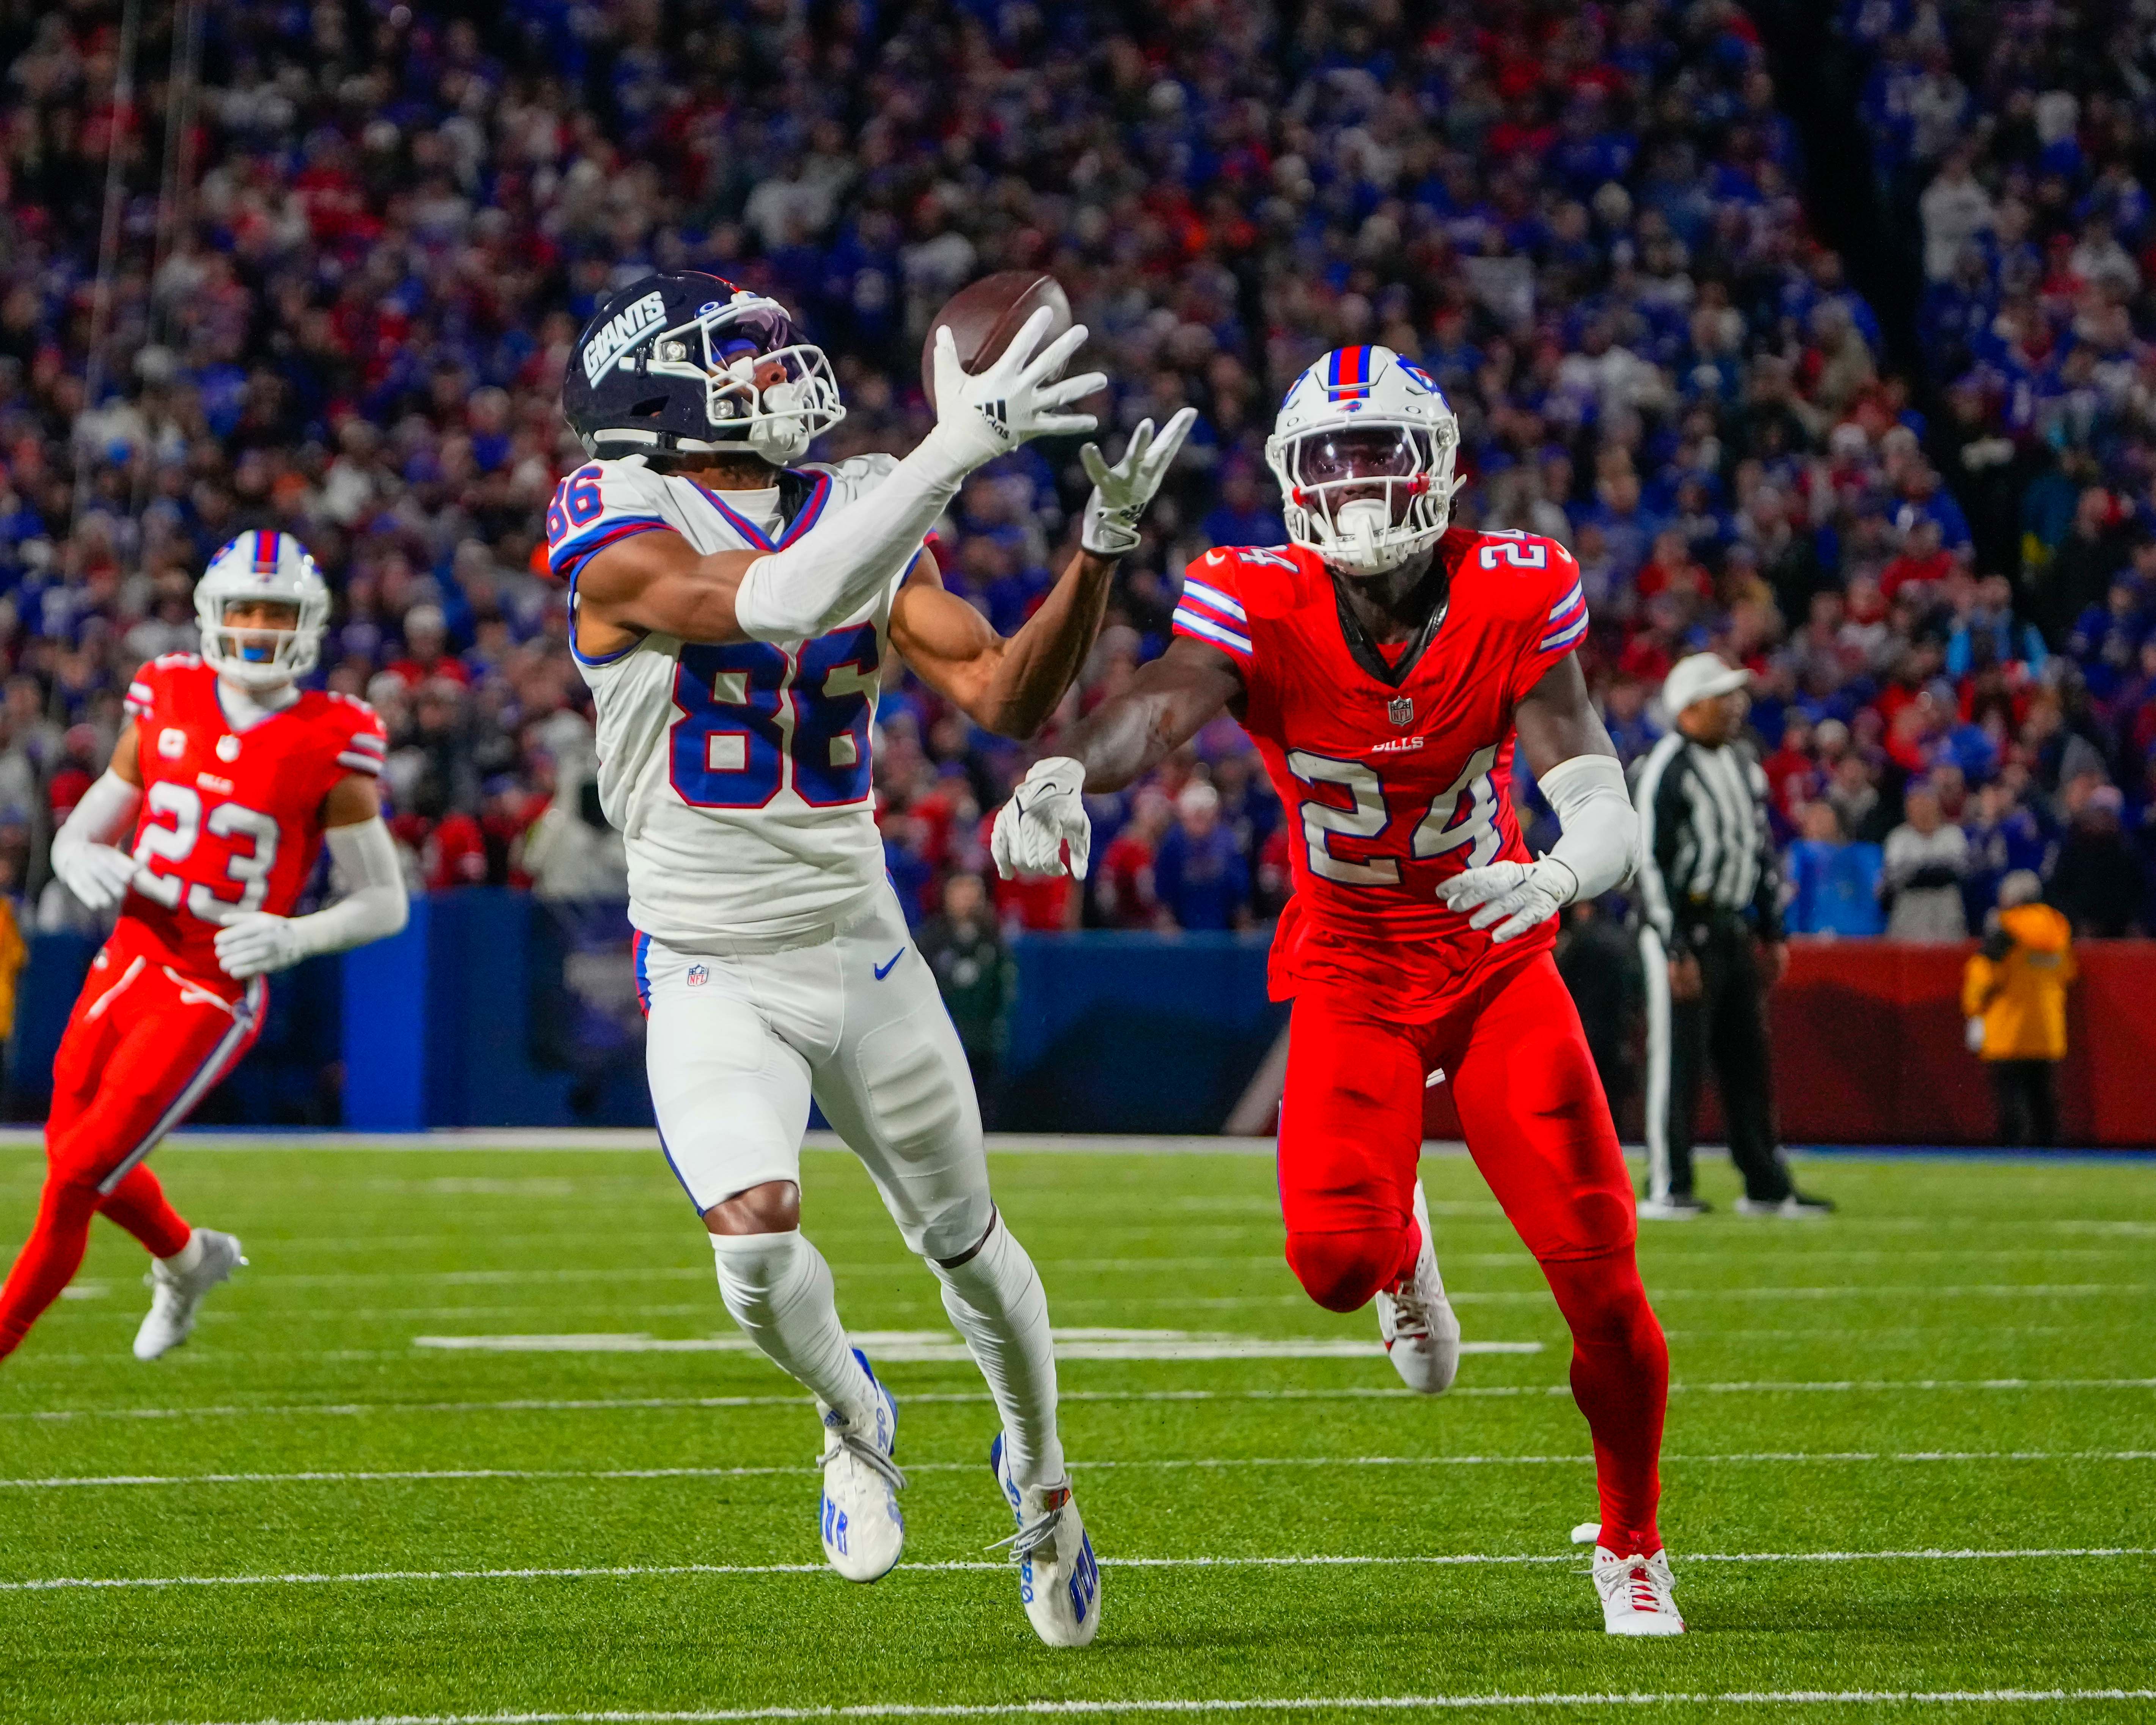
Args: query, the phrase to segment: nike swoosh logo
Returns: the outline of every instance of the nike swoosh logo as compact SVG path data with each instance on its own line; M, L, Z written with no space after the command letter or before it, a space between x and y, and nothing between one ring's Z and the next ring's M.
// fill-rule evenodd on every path
M906 949L901 947L891 959L882 965L874 967L875 978L880 982L886 978L905 955Z

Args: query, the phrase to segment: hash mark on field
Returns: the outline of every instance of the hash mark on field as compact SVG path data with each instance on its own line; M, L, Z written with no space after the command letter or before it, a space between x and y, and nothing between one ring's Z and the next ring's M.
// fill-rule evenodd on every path
M2096 1702L2156 1699L2156 1689L2083 1689L1942 1691L1614 1692L1385 1696L1031 1701L995 1703L887 1703L714 1709L372 1716L362 1719L293 1721L289 1725L722 1725L722 1722L1096 1716L1128 1713L1181 1715L1249 1712L1304 1712L1326 1710L1413 1712L1547 1707L1599 1707L1651 1704L1827 1705Z
M377 1414L602 1411L781 1407L798 1409L807 1404L799 1394L706 1397L642 1397L392 1402L0 1411L0 1420L62 1421L95 1418L156 1420L201 1418L354 1416ZM1671 1394L1887 1393L1904 1390L1933 1392L2156 1389L2156 1377L2056 1379L1767 1381L1671 1384ZM1125 1403L1421 1399L1405 1388L1370 1387L1060 1392L1061 1403ZM1455 1387L1445 1394L1449 1399L1571 1395L1568 1384ZM984 1391L909 1393L907 1404L983 1404L991 1399Z
M489 1481L593 1481L815 1476L820 1466L810 1463L790 1466L759 1465L603 1469L454 1468L367 1471L306 1471L0 1478L0 1489L44 1490L74 1488L159 1487L248 1484L333 1484ZM1075 1461L1075 1472L1194 1469L1593 1466L1593 1455L1471 1455L1173 1458ZM2156 1461L2156 1450L2059 1451L1780 1451L1661 1455L1663 1464L1902 1464L2003 1462L2118 1462ZM907 1474L978 1473L978 1461L908 1461Z
M426 1571L318 1572L167 1577L46 1578L0 1582L0 1593L210 1586L306 1585L511 1579L641 1579L649 1577L792 1575L832 1576L834 1573L821 1562L759 1564L611 1565ZM1418 1554L1405 1555L1327 1555L1102 1558L1104 1568L1133 1569L1521 1566L1561 1564L1580 1569L1584 1559L1574 1554L1511 1553ZM1920 1548L1859 1552L1695 1553L1680 1557L1677 1563L1747 1563L2108 1559L2156 1557L2156 1547L1999 1549ZM901 1564L902 1574L1010 1573L1009 1561L953 1560Z

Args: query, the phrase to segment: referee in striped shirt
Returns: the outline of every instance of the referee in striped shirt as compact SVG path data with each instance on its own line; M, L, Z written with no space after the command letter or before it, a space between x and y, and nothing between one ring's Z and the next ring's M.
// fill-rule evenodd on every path
M1639 1214L1647 1219L1688 1219L1709 1208L1694 1193L1691 1137L1702 1080L1710 1062L1715 1070L1732 1160L1745 1182L1740 1214L1789 1216L1825 1214L1832 1205L1797 1193L1776 1138L1764 993L1787 970L1779 901L1779 875L1768 814L1768 783L1743 733L1750 674L1704 652L1676 664L1663 686L1663 705L1676 725L1642 762L1634 793L1641 826L1638 930L1646 997L1647 1052L1645 1116L1650 1178Z

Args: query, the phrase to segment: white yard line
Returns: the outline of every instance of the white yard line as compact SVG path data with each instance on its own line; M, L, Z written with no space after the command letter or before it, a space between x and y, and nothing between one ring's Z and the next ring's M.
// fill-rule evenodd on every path
M1868 1298L2075 1297L2156 1292L2156 1283L2105 1281L2071 1283L1894 1284L1840 1284L1831 1286L1761 1286L1751 1283L1706 1288L1650 1286L1651 1299L1698 1298L1722 1301L1843 1300ZM684 1265L435 1271L285 1272L255 1268L246 1279L248 1287L331 1287L392 1284L453 1286L639 1281L654 1280L710 1280L710 1269ZM1215 1256L1058 1259L1036 1260L1043 1271L1077 1274L1139 1274L1249 1269L1280 1270L1283 1262L1276 1253ZM1551 1297L1540 1286L1527 1289L1452 1293L1455 1304L1545 1302ZM1523 1270L1532 1267L1528 1260L1507 1255L1502 1261Z
M726 1722L1090 1717L1131 1713L1171 1715L1265 1712L1297 1714L1341 1709L1404 1712L1532 1707L1619 1707L1647 1704L1686 1705L1847 1706L1885 1704L2097 1703L2156 1699L2156 1689L2100 1688L2046 1689L1997 1688L1979 1690L1671 1691L1491 1692L1448 1695L1344 1696L1033 1701L988 1703L923 1702L649 1711L624 1710L373 1716L352 1718L263 1722L259 1725L728 1725Z
M0 1411L0 1421L63 1421L98 1418L155 1420L511 1412L558 1412L803 1407L803 1399L796 1394L729 1396L524 1399L144 1408L100 1408ZM1915 1380L1758 1381L1671 1384L1671 1394L1754 1394L2051 1391L2156 1389L2156 1378L2002 1378L1977 1380ZM1060 1392L1063 1403L1116 1403L1389 1399L1417 1399L1414 1391L1380 1386L1338 1388ZM1570 1396L1569 1386L1560 1384L1457 1387L1447 1392L1446 1399ZM989 1400L985 1392L913 1392L901 1399L906 1404L980 1404Z
M1199 1361L1367 1358L1383 1355L1383 1343L1371 1337L1273 1337L1120 1328L1057 1328L1052 1334L1059 1361ZM645 1333L587 1332L413 1337L411 1345L422 1349L491 1353L708 1353L753 1356L760 1352L753 1340L738 1334L693 1337L655 1337ZM966 1344L947 1331L851 1331L849 1338L883 1362L967 1363L973 1358ZM1463 1353L1523 1354L1541 1353L1541 1342L1463 1342Z
M596 1481L814 1476L819 1470L814 1465L684 1466L613 1469L534 1469L497 1468L275 1471L0 1478L0 1490L47 1490L253 1485L452 1482L480 1481ZM1304 1456L1081 1460L1073 1464L1079 1475L1114 1471L1593 1466L1592 1454ZM2156 1450L2105 1450L1757 1452L1662 1455L1666 1464L1873 1464L2083 1462L2143 1462L2156 1461ZM907 1461L906 1473L979 1473L983 1464L974 1461Z
M23 1593L71 1590L568 1579L632 1579L685 1576L830 1575L827 1564L815 1563L639 1565L351 1572L301 1572L162 1577L60 1577L0 1581L0 1592ZM1322 1554L1268 1556L1106 1558L1101 1566L1116 1569L1482 1567L1563 1564L1580 1569L1585 1561L1577 1554L1460 1553L1394 1556ZM2156 1557L2156 1548L2113 1547L1997 1549L1911 1548L1902 1550L1686 1553L1679 1564L1970 1561L2093 1560ZM901 1574L1009 1573L1009 1561L956 1560L903 1564Z

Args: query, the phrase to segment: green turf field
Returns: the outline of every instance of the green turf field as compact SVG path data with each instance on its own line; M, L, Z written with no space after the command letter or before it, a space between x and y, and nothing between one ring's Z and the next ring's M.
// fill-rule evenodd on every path
M1913 1709L1922 1718L2156 1717L2156 1163L1826 1162L1807 1174L1844 1207L1824 1224L1713 1219L1648 1230L1641 1255L1675 1362L1663 1519L1691 1634L1671 1642L1608 1639L1568 1529L1595 1508L1584 1428L1568 1397L1563 1327L1537 1275L1464 1158L1424 1161L1444 1265L1470 1341L1533 1346L1471 1355L1449 1398L1411 1399L1374 1352L1287 1358L1293 1343L1368 1343L1375 1323L1312 1307L1282 1265L1270 1162L1247 1154L998 1154L1004 1209L1042 1267L1060 1329L1098 1332L1079 1352L1064 1368L1066 1445L1105 1574L1104 1630L1087 1652L1043 1650L988 1546L1009 1527L984 1466L993 1416L924 1272L907 1257L850 1158L810 1153L805 1209L855 1330L916 1333L883 1345L909 1471L907 1564L870 1589L820 1570L813 1415L760 1358L708 1348L522 1351L418 1345L418 1339L553 1335L732 1342L699 1228L655 1153L285 1147L164 1151L166 1181L191 1218L242 1233L254 1266L212 1299L193 1343L154 1366L127 1354L145 1300L134 1244L101 1223L82 1281L0 1373L0 1712L7 1721L348 1720L388 1716L669 1718L1079 1712L1112 1718L1263 1701L1282 1718L1378 1717L1473 1697L1507 1718L1593 1717L1635 1695L1655 1717L1875 1717L1881 1694L1968 1693ZM41 1158L0 1150L0 1240L11 1253L31 1216Z

